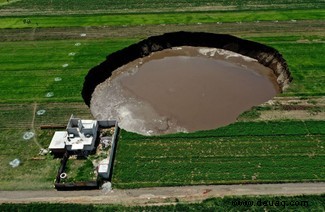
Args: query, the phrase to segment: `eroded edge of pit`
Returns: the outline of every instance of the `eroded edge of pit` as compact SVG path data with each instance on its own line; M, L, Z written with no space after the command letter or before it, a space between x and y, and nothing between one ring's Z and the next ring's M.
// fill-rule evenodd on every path
M281 91L282 92L287 88L292 79L287 63L280 53L274 48L252 41L246 40L225 34L218 34L199 32L181 32L166 33L162 35L150 37L137 43L108 55L105 61L91 69L86 76L85 79L82 91L82 96L86 104L90 106L92 94L95 90L96 86L103 82L111 76L113 71L119 67L139 58L145 57L154 52L174 47L186 46L201 47L216 48L228 50L246 56L256 59L261 64L273 70L274 73Z

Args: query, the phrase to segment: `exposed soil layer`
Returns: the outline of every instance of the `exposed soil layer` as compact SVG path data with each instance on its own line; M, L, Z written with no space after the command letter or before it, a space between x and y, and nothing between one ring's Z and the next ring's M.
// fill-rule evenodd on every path
M113 71L139 58L144 58L152 53L166 49L170 49L174 47L188 46L204 48L205 47L221 49L227 50L254 59L259 63L270 69L270 74L274 75L280 92L286 89L292 79L285 60L284 60L279 52L273 48L254 42L242 39L229 35L194 32L175 32L173 33L169 33L159 36L154 36L109 55L105 61L99 65L91 69L85 79L82 95L86 104L90 106L93 93L98 85L111 77ZM93 115L98 116L97 112ZM137 94L139 98L142 95Z
M274 75L270 69L260 64L254 59L229 51L213 48L185 47L168 49L152 53L147 57L138 59L117 69L109 79L97 86L91 100L91 112L98 119L117 119L121 127L129 131L135 132L146 135L151 135L212 129L232 123L243 112L253 106L261 104L275 96L280 91Z

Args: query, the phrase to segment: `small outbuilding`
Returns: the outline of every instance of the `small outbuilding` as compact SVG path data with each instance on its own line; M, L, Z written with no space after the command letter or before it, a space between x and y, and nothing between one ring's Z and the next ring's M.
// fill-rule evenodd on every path
M110 166L109 165L109 159L105 159L101 161L98 166L98 172L99 176L100 176L104 179L108 179L109 177Z

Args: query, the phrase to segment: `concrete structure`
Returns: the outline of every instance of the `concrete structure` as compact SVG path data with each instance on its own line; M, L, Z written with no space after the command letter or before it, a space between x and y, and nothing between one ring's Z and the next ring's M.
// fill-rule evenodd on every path
M98 122L95 120L82 120L78 118L74 118L72 114L67 126L66 131L56 131L54 135L50 144L49 149L53 154L59 154L63 153L67 151L71 154L86 155L95 149L95 144L97 136L98 128Z
M109 143L110 143L111 147L108 152L108 158L105 160L101 161L101 162L98 167L98 173L103 179L111 181L110 180L112 179L110 179L112 175L113 165L115 156L116 148L118 137L119 129L117 121L113 120L107 120L105 121L98 121L100 127L103 128L114 127L114 129L115 129L113 134L112 137L103 137L102 136L101 141L108 139L111 139ZM101 143L105 145L106 142Z
M109 158L105 159L101 161L100 162L98 166L98 175L102 177L104 179L108 179L109 177L110 168L109 163L109 159L107 159Z
M101 183L111 180L112 173L115 154L119 131L117 120L83 120L76 118L72 115L68 123L65 131L56 131L49 146L49 150L56 156L62 157L61 164L58 170L54 186L58 190L69 190L92 189L98 189ZM93 167L97 169L97 179L90 179L89 181L77 182L69 182L65 179L70 177L66 175L66 165L71 155L83 156L85 160L89 154L99 154L104 152L107 156L99 162L97 167ZM96 149L101 144L101 148L96 150Z

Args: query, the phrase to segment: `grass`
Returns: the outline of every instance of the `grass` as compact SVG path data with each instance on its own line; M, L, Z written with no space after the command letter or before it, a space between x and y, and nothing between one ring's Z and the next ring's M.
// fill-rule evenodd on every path
M0 170L2 174L0 176L0 186L1 190L30 190L49 189L53 188L53 184L60 161L48 156L39 156L39 147L34 143L33 139L27 141L22 138L25 130L21 129L8 129L6 130L2 129L0 133L0 149L3 151L0 155ZM43 146L48 145L53 134L53 131L37 131L37 139ZM8 163L16 158L21 161L20 167L12 168Z
M68 204L61 204L57 203L53 204L42 203L22 204L4 204L0 205L0 211L61 211L63 207L65 211L108 211L106 210L113 211L248 211L292 211L324 211L324 195L305 195L303 196L282 196L276 197L272 196L254 197L234 197L210 198L198 203L179 203L171 205L162 205L140 206L103 205L105 204L100 205ZM234 205L235 202L248 202L254 204L249 206L245 205L239 206Z
M0 86L0 94L1 98L0 102L45 102L50 101L54 102L75 101L82 101L80 94L85 76L90 68L105 60L106 55L119 49L128 46L136 40L134 39L110 39L108 40L93 40L89 41L77 40L50 41L10 42L4 42L0 43L1 48L0 61L0 75L1 79ZM53 92L54 96L50 99L45 96L49 92ZM53 79L57 77L61 77L62 81L57 82ZM76 56L67 56L71 52L75 52ZM70 64L65 68L62 67L63 64ZM81 46L74 46L80 41Z
M322 96L325 95L325 72L323 71L325 66L325 60L322 54L324 48L325 50L325 43L286 43L288 44L283 43L281 44L272 44L272 46L279 50L287 61L289 65L294 81L285 95L318 95Z
M35 116L34 125L32 124L33 118L33 113L35 104L0 104L0 118L1 122L0 129L0 148L2 152L0 155L0 170L2 174L0 176L0 186L1 190L29 190L52 189L54 180L58 169L60 165L60 159L54 159L50 156L40 156L39 153L40 148L36 142L32 139L27 141L22 138L26 131L34 131L36 134L36 140L42 148L48 148L55 130L40 130L40 125L59 125L66 126L68 119L72 113L87 119L92 118L87 107L82 103L48 103L36 104L36 110L45 109L46 113L41 116ZM20 166L13 168L8 163L17 158L22 162Z
M236 119L240 121L243 120L254 120L260 117L261 113L259 107L254 107L252 108L251 109L251 110L246 111L240 115L240 116Z
M25 41L15 42L1 42L0 65L0 76L2 80L0 82L0 103L39 102L68 102L82 101L80 93L83 84L84 78L90 68L105 60L105 56L110 53L127 46L140 40L136 38L113 38L115 39L79 40ZM297 38L289 36L288 37L276 38L273 37L263 38L264 43L276 48L283 54L288 63L294 79L289 89L284 95L289 96L303 95L308 96L323 96L325 89L324 74L323 70L325 66L324 59L322 55L325 48L325 44L317 42L305 43L297 43ZM49 92L53 92L54 96L48 99L45 95ZM62 81L57 82L53 79L57 77L61 77ZM303 38L312 40L316 37L312 36ZM69 52L75 52L76 56L69 56ZM61 67L64 64L70 64L65 68ZM81 46L74 46L80 41ZM259 40L256 36L253 40Z
M119 143L113 179L117 188L130 188L160 186L207 184L252 183L313 181L325 181L325 169L319 166L325 158L324 141L324 122L293 122L267 122L237 123L217 130L186 134L180 134L155 137L144 137L123 131Z
M65 172L67 173L67 177L65 180L61 180L61 182L82 182L96 180L94 171L94 167L91 160L85 159L74 159L70 158L67 163L66 169Z
M14 17L2 17L0 20L0 29L9 28L30 28L69 27L92 26L127 26L148 25L171 24L190 24L205 23L228 22L249 22L258 20L262 21L279 20L277 21L304 20L325 20L325 9L316 9L314 10L294 10L272 11L244 11L233 13L235 12L210 12L170 13L154 14L150 13L146 14L117 14L95 15L51 16L34 16L30 17L26 16ZM23 21L27 18L31 21L30 25Z
M309 37L295 37L288 36L286 37L275 37L253 38L249 38L258 42L262 42L275 48L281 53L286 60L289 66L290 71L294 79L289 88L284 94L286 96L309 96L307 95L324 96L325 94L325 75L324 71L325 65L325 60L323 56L323 52L325 48L325 44L323 41L324 37L313 36ZM306 43L298 42L300 41L304 41Z
M188 139L193 138L200 138L223 137L230 137L253 136L291 136L306 136L315 134L316 135L324 135L325 129L324 121L294 121L288 120L286 121L280 121L258 122L237 122L233 124L213 130L203 131L199 131L191 133L182 133L166 135L156 137L152 136L148 137L133 133L128 132L123 135L125 139L130 140L142 140L163 139L173 139L184 138Z
M84 13L88 11L96 12L97 11L103 11L111 13L130 12L153 11L172 11L179 10L184 11L193 10L242 10L285 9L294 9L301 8L305 9L320 8L324 8L323 2L320 0L275 0L270 1L254 0L250 0L249 2L242 0L231 1L221 0L217 1L211 0L183 0L177 1L143 0L139 1L135 0L119 0L121 1L107 0L102 1L94 0L90 5L89 1L83 0L79 0L78 2L70 0L24 0L22 1L18 1L9 5L3 6L3 9L20 9L27 10L31 12L42 11L61 12L63 11L71 13Z

